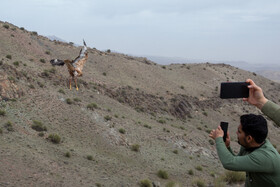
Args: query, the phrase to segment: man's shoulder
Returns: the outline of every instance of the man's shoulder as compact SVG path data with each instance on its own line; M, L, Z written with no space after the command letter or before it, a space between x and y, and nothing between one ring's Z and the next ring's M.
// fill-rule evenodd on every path
M263 154L267 157L271 157L280 159L280 156L278 152L270 142L268 139L266 139L264 144L259 148L254 151L253 152L253 153L258 154Z

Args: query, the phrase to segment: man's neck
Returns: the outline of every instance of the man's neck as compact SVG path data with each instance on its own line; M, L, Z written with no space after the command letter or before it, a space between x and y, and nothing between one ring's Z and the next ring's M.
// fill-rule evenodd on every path
M250 147L246 148L246 150L251 152L261 147L265 142L265 141L260 144L255 142L251 144L253 145L250 145Z

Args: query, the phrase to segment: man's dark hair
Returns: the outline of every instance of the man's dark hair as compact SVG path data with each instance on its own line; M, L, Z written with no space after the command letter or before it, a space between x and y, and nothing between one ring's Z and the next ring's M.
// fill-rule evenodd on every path
M259 115L249 114L245 114L247 115L242 115L240 118L241 126L242 124L242 129L245 133L246 136L251 135L258 144L263 143L266 138L268 133L267 122L265 118L263 116Z

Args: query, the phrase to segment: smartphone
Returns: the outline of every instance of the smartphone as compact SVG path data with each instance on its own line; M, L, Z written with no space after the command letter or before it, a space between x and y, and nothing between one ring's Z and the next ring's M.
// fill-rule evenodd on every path
M227 135L228 127L228 122L221 122L220 125L223 131L224 131L224 134L223 139L225 143Z
M220 98L224 99L237 98L248 98L249 96L249 89L248 87L249 83L245 82L222 82L221 85L220 94Z

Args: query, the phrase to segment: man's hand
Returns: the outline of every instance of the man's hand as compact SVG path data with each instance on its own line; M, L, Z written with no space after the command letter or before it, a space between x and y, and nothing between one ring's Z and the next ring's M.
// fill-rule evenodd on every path
M223 137L224 135L224 133L220 126L218 126L218 128L214 130L213 130L210 132L209 137L210 137L215 140L215 139L219 137ZM230 139L229 132L227 132L227 136L226 139L225 144L227 148L230 146Z
M229 148L230 146L230 136L228 131L227 134L227 135L225 143L226 147Z
M262 89L254 83L251 79L247 79L246 82L251 84L248 86L249 90L249 97L247 98L243 98L244 101L246 101L251 104L259 108L260 109L262 108L264 104L268 101L264 96Z
M210 137L215 140L215 139L219 137L223 137L224 135L224 133L220 126L218 126L218 128L214 130L211 131L209 135L209 137Z

